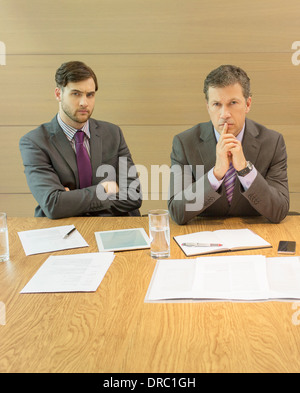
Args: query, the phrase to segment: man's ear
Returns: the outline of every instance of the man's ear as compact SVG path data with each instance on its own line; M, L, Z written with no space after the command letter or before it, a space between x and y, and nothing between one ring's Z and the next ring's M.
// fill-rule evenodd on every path
M59 102L61 101L62 91L60 88L56 87L55 90L55 96L58 102Z
M246 102L246 114L250 112L251 107L252 103L252 97L249 97Z

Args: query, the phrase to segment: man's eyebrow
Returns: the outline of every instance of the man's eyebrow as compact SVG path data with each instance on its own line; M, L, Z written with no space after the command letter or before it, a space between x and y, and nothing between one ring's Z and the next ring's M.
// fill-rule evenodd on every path
M237 101L241 101L241 99L236 97L233 97L229 99L228 98L227 102ZM219 100L215 99L210 102L214 103L219 103L223 100Z
M77 89L71 89L71 92L85 93L85 92L82 91ZM95 90L90 91L86 92L86 95L87 94L91 94L95 93Z

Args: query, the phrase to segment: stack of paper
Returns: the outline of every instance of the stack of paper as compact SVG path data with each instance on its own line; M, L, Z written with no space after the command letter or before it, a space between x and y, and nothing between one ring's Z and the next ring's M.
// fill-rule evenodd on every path
M244 256L204 257L186 260L158 260L145 300L147 302L157 301L186 300L196 301L221 300L246 301L285 300L300 299L300 257L267 258L261 255L250 255Z

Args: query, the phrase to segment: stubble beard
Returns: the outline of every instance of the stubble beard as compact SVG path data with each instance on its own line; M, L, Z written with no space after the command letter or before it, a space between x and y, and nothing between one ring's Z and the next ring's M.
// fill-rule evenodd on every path
M88 111L86 115L81 117L76 115L76 113L78 110L73 113L72 112L69 107L65 105L63 101L61 103L61 109L67 117L75 123L79 124L83 124L87 122L87 121L91 116L93 111Z

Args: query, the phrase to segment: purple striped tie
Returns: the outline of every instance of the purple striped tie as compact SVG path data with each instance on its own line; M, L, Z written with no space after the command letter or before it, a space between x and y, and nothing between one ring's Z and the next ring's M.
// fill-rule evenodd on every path
M92 185L92 171L90 159L87 151L84 145L84 132L80 130L78 130L75 135L76 157L79 177L80 189L88 187Z
M231 204L232 199L233 195L234 188L236 177L236 172L231 162L229 169L226 173L225 175L224 182L226 193L229 204Z

